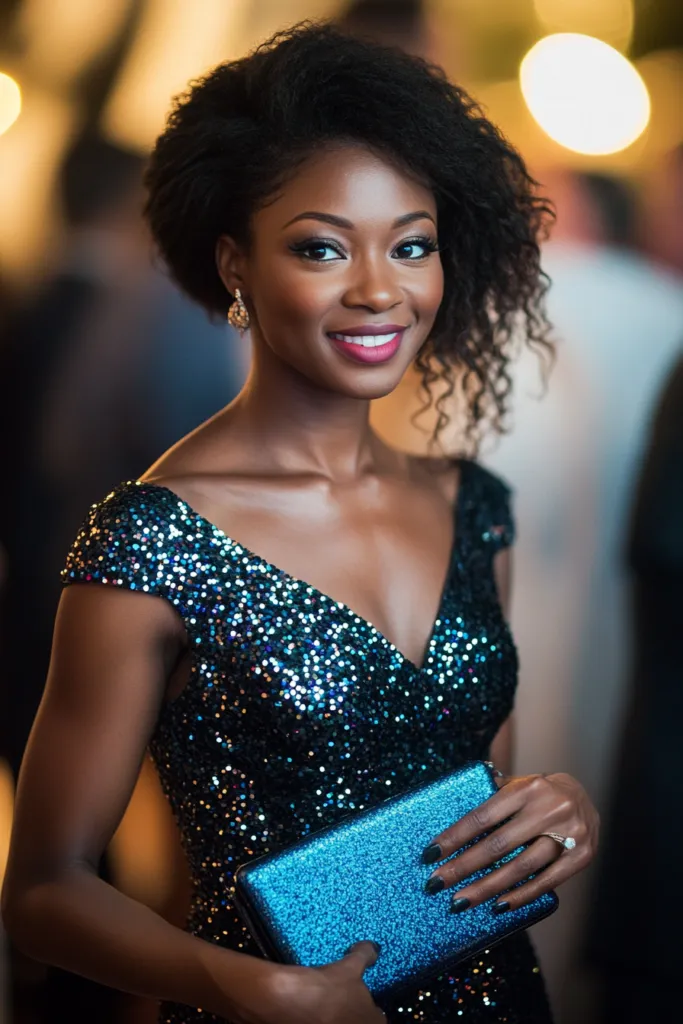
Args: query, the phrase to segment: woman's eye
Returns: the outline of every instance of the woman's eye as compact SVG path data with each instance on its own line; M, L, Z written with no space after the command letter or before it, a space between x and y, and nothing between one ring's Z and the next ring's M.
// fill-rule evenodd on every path
M422 239L417 239L407 240L401 243L394 251L396 258L412 260L424 258L437 250L436 243L426 238Z
M315 262L329 262L347 258L337 243L322 239L311 239L290 246L291 251L303 258ZM413 261L421 260L437 250L437 242L425 237L405 240L395 248L392 255L398 259Z
M307 259L317 262L328 262L335 259L342 258L341 252L334 246L328 242L318 241L312 241L292 246L292 250L297 254L302 256Z

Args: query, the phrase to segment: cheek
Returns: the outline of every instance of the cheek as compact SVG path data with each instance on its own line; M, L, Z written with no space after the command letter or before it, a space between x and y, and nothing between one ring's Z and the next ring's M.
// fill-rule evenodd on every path
M443 298L444 286L444 276L443 267L440 260L435 261L434 273L430 276L428 300L435 313L441 304Z
M269 283L266 298L268 312L277 315L279 321L298 325L303 328L309 321L313 327L327 310L339 301L339 282L333 280L333 275L327 275L323 272L317 272L301 265L298 261L287 258L274 261L265 278Z
M444 283L444 277L443 268L440 260L435 260L433 266L422 276L418 286L413 289L413 300L418 308L422 317L426 320L435 318L443 299Z

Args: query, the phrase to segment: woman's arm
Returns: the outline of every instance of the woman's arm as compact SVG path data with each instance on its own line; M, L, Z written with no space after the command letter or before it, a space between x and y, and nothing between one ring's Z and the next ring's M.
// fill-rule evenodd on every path
M126 808L171 675L185 648L184 628L170 605L156 597L94 585L68 587L61 600L46 691L33 729L19 779L14 827L3 895L3 916L9 936L30 956L127 992L188 1004L243 1024L301 1024L309 1020L373 1022L382 1018L362 981L363 970L377 958L368 942L339 961L319 969L287 967L219 947L185 933L97 877L96 867Z
M98 878L96 867L127 806L163 698L168 674L182 651L183 628L170 606L155 598L92 585L70 587L64 592L58 615L52 660L45 694L33 729L19 779L13 835L3 895L3 916L8 933L26 954L125 991L226 1011L232 973L262 975L269 966L253 958L227 952L184 933Z

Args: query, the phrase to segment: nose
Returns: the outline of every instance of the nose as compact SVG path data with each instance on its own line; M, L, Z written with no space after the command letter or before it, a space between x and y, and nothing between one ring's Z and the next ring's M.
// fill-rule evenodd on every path
M392 268L391 261L381 256L356 261L352 269L352 275L345 290L342 301L347 308L363 308L375 313L385 312L403 301L403 293L398 280L398 266Z

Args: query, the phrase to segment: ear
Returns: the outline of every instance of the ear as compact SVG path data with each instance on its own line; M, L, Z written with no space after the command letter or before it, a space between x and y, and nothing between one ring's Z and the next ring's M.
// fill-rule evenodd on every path
M231 236L223 235L217 240L215 254L216 264L219 275L227 291L234 296L236 287L244 293L246 283L244 278L245 264L245 258L243 250Z

